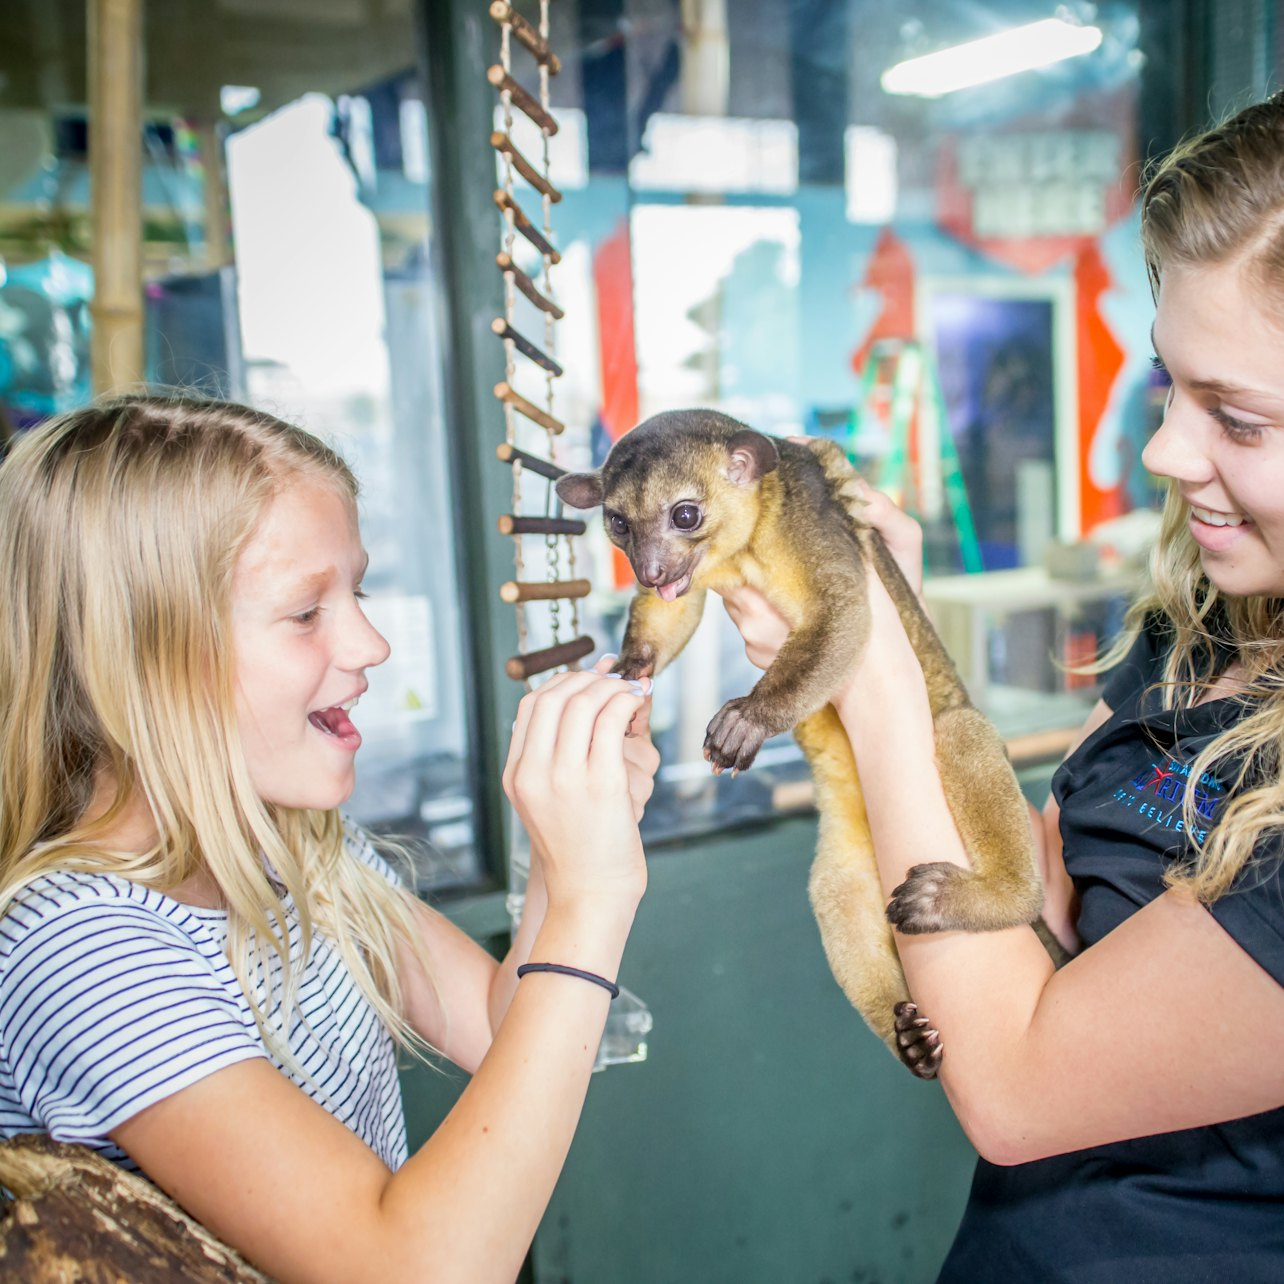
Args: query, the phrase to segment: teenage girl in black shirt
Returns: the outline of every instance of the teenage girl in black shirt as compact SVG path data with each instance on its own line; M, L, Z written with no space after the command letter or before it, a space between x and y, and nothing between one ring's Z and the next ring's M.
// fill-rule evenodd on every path
M1284 1279L1284 734L1284 97L1253 107L1178 149L1152 175L1143 194L1143 243L1156 295L1154 351L1172 379L1165 419L1143 453L1146 466L1169 483L1161 535L1152 558L1152 588L1130 615L1131 630L1077 748L1061 768L1036 833L1043 851L1050 923L1078 952L1057 972L1031 929L897 938L912 997L938 1034L919 1045L925 1057L940 1056L940 1079L962 1125L982 1156L969 1205L941 1279L953 1282L1008 1281L1266 1282ZM872 640L835 702L853 745L888 898L914 865L933 860L968 864L935 774L926 687L895 610L877 578L871 578ZM785 626L748 592L728 603L756 663L770 661ZM867 514L914 571L920 535L873 494Z

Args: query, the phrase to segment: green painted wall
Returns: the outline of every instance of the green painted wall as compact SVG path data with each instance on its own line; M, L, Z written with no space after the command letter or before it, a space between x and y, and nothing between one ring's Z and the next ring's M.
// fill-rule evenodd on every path
M655 1021L647 1062L610 1068L596 1076L567 1165L535 1243L532 1270L538 1284L767 1284L932 1281L961 1215L974 1157L937 1086L917 1082L897 1064L852 1011L828 972L806 897L806 877L816 829L808 818L653 853L647 891L620 979L651 1006ZM413 1146L422 1140L454 1101L463 1080L418 1070L404 1082Z

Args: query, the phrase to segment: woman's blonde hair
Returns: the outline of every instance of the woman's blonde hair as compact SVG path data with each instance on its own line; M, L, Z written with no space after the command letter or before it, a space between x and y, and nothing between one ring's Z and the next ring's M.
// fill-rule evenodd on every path
M1121 658L1149 615L1161 613L1172 632L1161 681L1164 706L1173 709L1192 703L1211 683L1228 648L1236 653L1255 698L1240 721L1212 741L1190 764L1189 779L1199 781L1208 773L1221 777L1228 793L1219 819L1202 840L1193 837L1207 827L1198 817L1196 789L1188 789L1182 806L1193 849L1190 861L1173 866L1167 878L1209 903L1230 889L1266 832L1284 827L1284 599L1221 594L1202 571L1199 550L1187 526L1187 508L1175 485L1169 482L1159 538L1150 558L1151 588L1129 611L1127 632L1105 661ZM1143 187L1141 221L1143 249L1155 296L1165 270L1174 266L1231 266L1261 294L1265 312L1284 319L1284 96L1277 95L1180 144L1153 169Z
M0 915L31 881L55 869L114 874L164 892L207 870L226 900L229 957L266 1041L281 1061L293 1064L285 1044L295 992L282 894L291 896L300 917L302 959L307 959L314 929L327 936L393 1036L415 1051L424 1047L407 1025L395 961L399 947L408 947L428 974L408 897L343 850L344 828L337 812L298 811L265 804L255 793L242 752L235 710L230 615L232 575L240 552L279 490L301 478L328 484L355 505L357 482L338 454L304 431L243 405L183 398L129 397L75 410L24 435L0 468L0 565L8 566L8 600L0 636ZM156 827L157 843L143 853L117 850L109 837L126 808L143 800ZM107 811L92 816L89 806L102 779L115 786ZM267 985L270 951L284 968L281 987Z

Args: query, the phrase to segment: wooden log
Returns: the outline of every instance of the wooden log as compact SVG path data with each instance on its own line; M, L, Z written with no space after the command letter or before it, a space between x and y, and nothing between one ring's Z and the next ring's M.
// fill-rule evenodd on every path
M15 1196L0 1224L0 1279L31 1284L68 1284L73 1281L127 1281L131 1284L270 1284L269 1279L205 1229L151 1183L79 1145L62 1145L43 1135L27 1134L0 1143L0 1183Z
M514 168L531 186L555 203L560 202L562 198L562 193L524 157L506 133L497 129L490 136L491 145L500 153L508 156Z
M512 103L516 106L550 137L558 132L558 124L555 118L543 109L540 103L532 96L497 63L488 68L486 75L489 83L499 92L507 92Z
M508 581L500 586L499 594L503 602L511 604L532 601L576 599L586 597L592 589L589 579L576 579L567 581L538 581L530 582Z
M509 24L513 34L532 54L538 62L547 66L550 74L558 74L561 69L560 60L537 29L516 11L512 5L499 0L494 0L489 6L489 14L496 22Z
M501 251L496 256L496 264L505 275L511 275L516 286L536 307L558 320L563 319L564 311L543 294L528 275L518 268L512 258L507 252Z
M570 642L512 657L505 663L505 671L510 678L521 681L561 665L575 662L593 651L596 644L592 638L586 635Z
M548 534L574 536L583 535L586 530L586 522L574 519L512 515L505 514L498 518L498 531L504 535Z

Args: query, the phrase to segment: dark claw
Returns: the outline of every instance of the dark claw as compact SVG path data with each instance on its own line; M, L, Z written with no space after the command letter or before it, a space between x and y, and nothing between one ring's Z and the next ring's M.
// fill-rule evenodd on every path
M894 1006L894 1026L896 1033L896 1050L901 1060L916 1077L929 1080L937 1077L943 1054L939 1031L932 1027L928 1019L919 1015L916 1005L908 1001L902 1001Z

